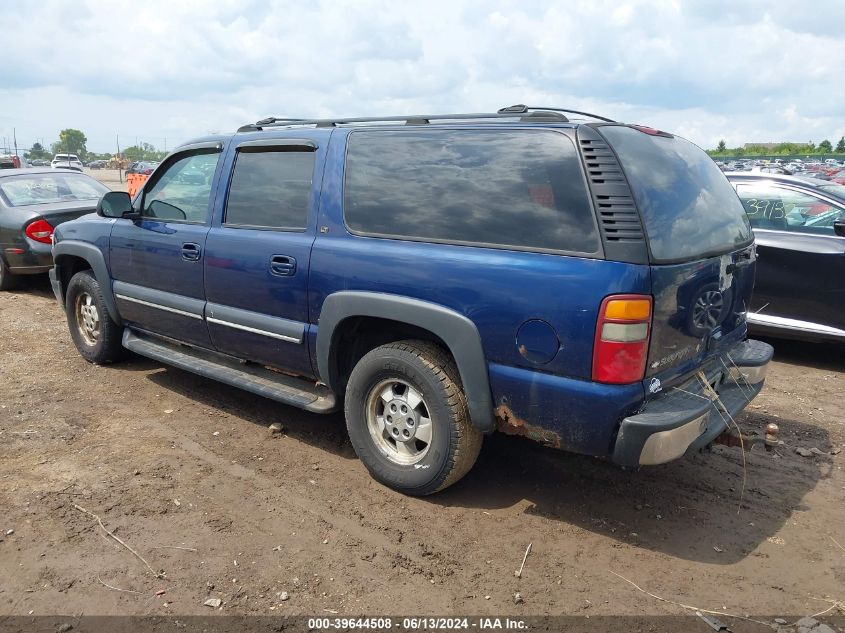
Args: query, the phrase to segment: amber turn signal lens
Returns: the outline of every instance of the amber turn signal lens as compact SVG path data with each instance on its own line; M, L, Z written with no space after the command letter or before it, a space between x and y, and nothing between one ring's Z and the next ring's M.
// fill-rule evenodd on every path
M612 300L607 303L604 315L606 319L639 320L646 320L650 317L651 303L649 300L634 299L635 300L626 300L619 299Z

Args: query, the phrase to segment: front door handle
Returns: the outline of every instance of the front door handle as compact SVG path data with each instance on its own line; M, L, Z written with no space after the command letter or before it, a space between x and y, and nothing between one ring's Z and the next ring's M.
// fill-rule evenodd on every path
M296 261L294 257L282 255L273 255L270 260L270 273L279 276L293 276L296 271Z
M183 243L181 253L182 259L188 261L199 261L201 254L201 248L198 244L194 243Z

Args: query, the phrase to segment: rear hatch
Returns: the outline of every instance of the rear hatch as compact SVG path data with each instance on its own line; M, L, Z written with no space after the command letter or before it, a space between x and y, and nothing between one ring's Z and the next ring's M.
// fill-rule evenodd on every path
M752 231L743 208L734 190L713 160L697 146L683 139L648 128L607 124L597 129L616 153L639 211L648 247L653 299L652 327L645 375L647 387L653 392L684 378L746 335L746 313L754 285L755 255Z

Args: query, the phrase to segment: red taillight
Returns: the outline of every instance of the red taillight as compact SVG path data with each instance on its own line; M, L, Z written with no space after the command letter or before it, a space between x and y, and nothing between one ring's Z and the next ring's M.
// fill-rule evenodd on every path
M646 134L653 136L659 136L669 138L673 138L672 134L653 128L647 126L639 125L631 125L630 127L639 131Z
M51 243L51 238L54 229L46 220L40 219L28 225L25 230L25 234L31 239L38 242L49 244Z
M595 336L592 372L592 381L615 384L626 384L643 380L646 364L651 324L652 298L647 295L612 295L604 299L600 307Z

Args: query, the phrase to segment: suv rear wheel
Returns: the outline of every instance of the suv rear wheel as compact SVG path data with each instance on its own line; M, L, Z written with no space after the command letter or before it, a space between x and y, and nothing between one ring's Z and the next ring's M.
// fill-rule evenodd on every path
M482 434L471 424L457 369L451 357L438 346L426 341L402 341L381 346L364 355L352 371L345 396L345 413L350 439L358 456L376 480L400 492L413 495L426 495L442 490L462 478L473 466L481 448Z
M90 270L77 272L70 280L66 294L66 312L71 336L78 351L87 361L98 364L114 362L121 357L123 349L121 344L122 328L112 320L107 310L100 285Z

